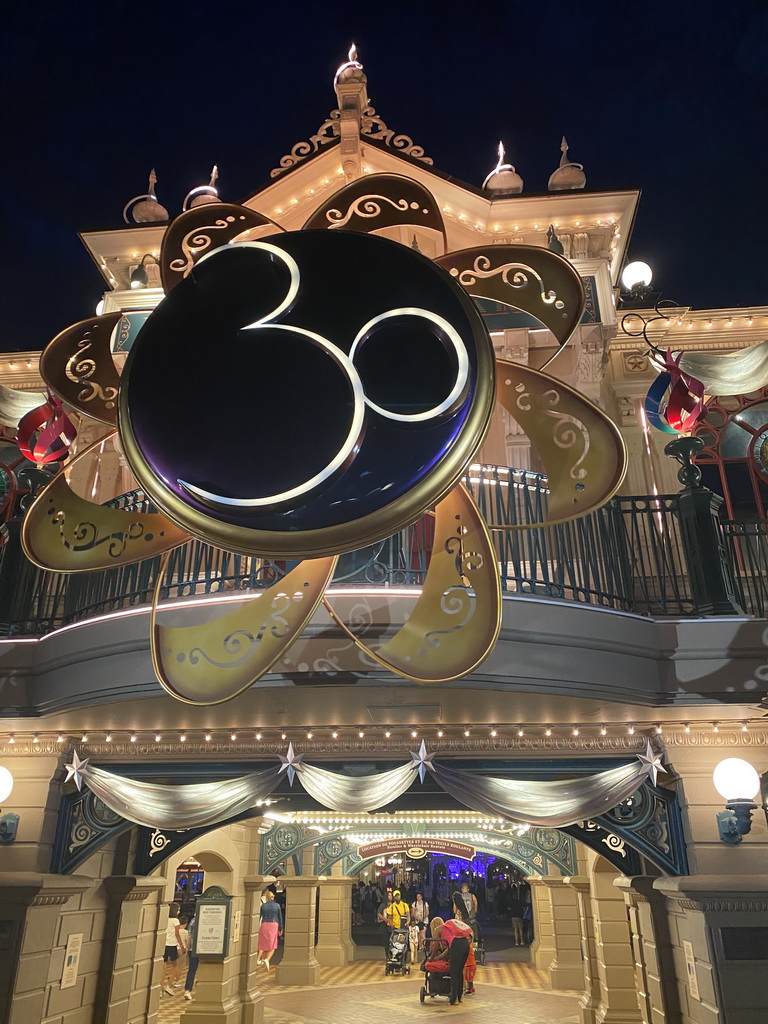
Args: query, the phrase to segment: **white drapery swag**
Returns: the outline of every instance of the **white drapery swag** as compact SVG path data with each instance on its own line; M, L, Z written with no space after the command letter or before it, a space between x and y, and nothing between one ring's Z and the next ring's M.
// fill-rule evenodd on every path
M360 777L343 775L303 763L301 755L295 758L291 750L282 765L230 780L174 786L137 781L85 764L78 772L96 796L116 813L137 824L168 830L183 830L224 822L251 808L275 789L285 768L291 764L303 787L317 801L331 810L351 812L373 811L393 801L410 787L418 768L431 771L442 789L468 808L513 821L556 828L597 817L632 795L650 774L655 781L655 772L661 769L660 760L649 749L645 757L585 778L553 781L521 781L490 777L438 765L424 752L409 763L382 773Z
M175 785L154 784L130 779L90 765L81 772L89 788L106 806L129 821L150 827L178 831L214 824L237 816L268 796L280 782L280 765L234 779L207 783Z
M460 803L475 810L521 823L551 827L561 827L596 817L614 808L637 790L649 773L649 766L637 761L584 778L552 781L522 781L480 776L433 763L432 771L440 786Z
M391 770L371 776L353 777L337 774L315 766L304 764L296 771L302 786L315 800L332 810L354 813L373 811L389 803L408 789L415 778L414 764L410 763Z

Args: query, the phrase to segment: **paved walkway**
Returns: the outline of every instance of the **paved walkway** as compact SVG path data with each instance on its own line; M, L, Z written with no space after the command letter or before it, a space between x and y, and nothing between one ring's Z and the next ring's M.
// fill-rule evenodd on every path
M554 993L549 988L548 974L524 963L494 963L478 969L476 980L477 995L465 997L461 1005L451 1007L446 999L438 997L421 1005L419 998L421 975L415 971L410 977L385 976L381 962L361 961L344 967L323 969L319 987L282 987L276 983L273 971L268 975L261 968L260 987L265 997L264 1024L392 1024L393 1020L409 1021L418 1017L422 1019L448 1014L460 1024L472 1020L484 1024L550 1024L579 1024L578 997L576 993ZM178 1024L184 1008L190 1005L179 995L172 998L162 996L158 1024Z

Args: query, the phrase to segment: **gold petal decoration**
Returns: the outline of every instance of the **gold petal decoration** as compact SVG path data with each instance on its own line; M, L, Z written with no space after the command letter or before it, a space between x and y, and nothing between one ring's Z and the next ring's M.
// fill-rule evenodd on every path
M522 428L542 462L550 487L545 524L565 522L580 517L602 506L616 493L626 472L627 456L623 440L617 427L607 415L576 390L543 372L511 361L497 359L497 400ZM489 523L491 530L523 529L540 524L528 523L509 525Z
M314 613L334 572L337 556L302 561L281 580L250 599L234 610L202 624L176 627L158 625L157 618L159 591L165 578L164 567L158 576L152 608L151 651L157 678L173 697L190 704L209 705L222 703L237 696L265 674L300 634ZM193 602L188 610L196 611Z
M366 233L393 226L425 226L442 234L444 248L448 246L444 222L437 200L422 184L398 174L380 173L359 178L343 186L313 213L301 230L328 229L352 230Z
M484 521L465 485L459 485L435 507L434 536L428 569L420 595L408 620L386 643L374 651L350 629L325 597L325 607L341 629L369 657L399 675L416 682L439 683L459 678L473 671L493 649L499 633L501 617L501 592L496 553Z
M49 388L72 407L89 416L114 427L117 423L117 397L120 379L111 354L111 336L122 315L119 311L90 318L70 326L54 338L42 352L40 362L40 373Z
M244 240L254 240L266 234L283 232L284 228L255 210L236 204L217 202L191 208L174 219L164 234L161 248L160 261L161 278L166 295L188 275L197 261L208 252L231 241L241 235L245 235Z
M189 534L181 530L161 513L130 512L92 503L74 493L66 479L66 472L104 443L105 438L101 438L72 459L40 493L24 517L21 532L22 545L26 555L33 563L46 570L69 573L111 568L153 557L189 540Z
M446 270L471 295L496 300L515 307L533 316L552 332L560 347L540 368L549 365L569 339L582 317L586 302L585 290L579 274L567 259L542 247L529 245L499 244L459 250L437 258L435 262Z

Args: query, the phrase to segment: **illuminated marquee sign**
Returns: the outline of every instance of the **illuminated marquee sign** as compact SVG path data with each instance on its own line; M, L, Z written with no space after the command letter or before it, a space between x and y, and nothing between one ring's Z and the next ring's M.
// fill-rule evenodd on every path
M358 854L361 859L377 858L395 853L403 853L410 858L417 859L424 857L427 853L442 854L472 861L477 852L473 846L448 839L443 839L426 836L411 836L386 839L358 846Z

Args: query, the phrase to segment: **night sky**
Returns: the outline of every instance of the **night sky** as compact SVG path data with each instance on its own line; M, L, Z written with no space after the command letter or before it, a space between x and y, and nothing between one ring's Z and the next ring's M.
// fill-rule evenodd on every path
M282 154L315 131L335 103L331 78L353 39L358 46L372 101L389 126L412 137L444 172L478 186L495 162L497 140L501 137L529 192L541 192L559 160L561 134L569 138L571 158L585 165L588 189L643 189L629 256L649 261L663 296L697 308L768 304L768 125L768 6L763 0L722 2L681 0L641 3L547 0L468 3L248 2L61 3L50 0L4 0L0 14L0 76L2 272L0 350L40 349L66 325L91 314L104 286L76 231L118 226L125 201L145 190L148 170L157 167L159 200L175 215L188 189L206 181L212 163L219 163L221 198L236 202L263 185Z

